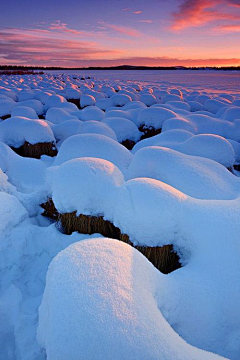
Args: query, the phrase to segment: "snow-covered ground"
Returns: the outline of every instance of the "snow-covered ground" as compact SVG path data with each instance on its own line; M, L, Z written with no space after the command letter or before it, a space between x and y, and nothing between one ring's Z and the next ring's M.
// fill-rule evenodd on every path
M240 73L205 71L175 71L79 72L69 71L48 73L43 75L0 76L0 331L0 359L7 360L108 360L192 360L223 359L240 360L240 267L240 220ZM179 257L181 267L168 274L163 274L142 254L135 248L153 249L171 244ZM93 233L99 220L105 227L98 227L99 233ZM81 220L83 232L75 232ZM44 216L41 204L45 204L45 211L51 218ZM112 236L118 230L122 236ZM67 219L67 230L62 219Z

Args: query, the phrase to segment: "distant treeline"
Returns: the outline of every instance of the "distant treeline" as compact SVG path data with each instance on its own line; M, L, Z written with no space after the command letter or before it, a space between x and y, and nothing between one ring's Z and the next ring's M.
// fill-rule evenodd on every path
M81 70L85 71L90 70L235 70L240 71L240 66L209 67L194 67L172 66L167 67L159 66L136 66L126 65L106 67L76 67L72 68L64 67L51 67L29 66L12 66L0 65L0 71L1 73L5 72L24 71L28 73L28 74L33 73L37 70L41 71L48 70Z
M36 71L25 68L26 69L18 68L11 68L11 69L3 67L0 66L0 75L17 75L34 74L39 74L41 75L45 73L42 71Z

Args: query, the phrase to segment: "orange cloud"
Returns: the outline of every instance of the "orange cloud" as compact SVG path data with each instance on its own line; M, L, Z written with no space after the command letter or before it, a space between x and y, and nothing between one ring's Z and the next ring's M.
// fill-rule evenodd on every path
M240 32L240 25L223 25L218 27L217 27L213 30L227 32L233 33L231 32Z

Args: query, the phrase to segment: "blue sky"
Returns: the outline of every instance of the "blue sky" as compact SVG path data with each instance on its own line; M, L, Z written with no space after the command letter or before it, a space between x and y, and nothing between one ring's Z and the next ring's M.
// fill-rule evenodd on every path
M136 65L218 65L240 65L240 0L128 0L89 0L85 1L79 0L48 0L36 1L2 0L0 16L0 64L14 64L52 66L78 66L131 64Z

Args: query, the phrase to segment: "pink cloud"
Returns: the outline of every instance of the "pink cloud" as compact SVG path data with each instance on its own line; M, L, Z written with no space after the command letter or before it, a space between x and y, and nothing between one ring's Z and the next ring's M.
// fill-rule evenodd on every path
M84 32L80 31L74 29L68 28L66 23L64 23L59 20L58 20L51 24L52 25L48 28L51 30L64 32L71 33L77 35L82 35L83 33Z
M110 29L121 34L122 34L133 37L140 37L141 35L141 34L138 30L128 27L111 24L101 21L98 23L107 29Z
M142 11L134 11L133 14L142 14Z
M213 30L225 32L229 33L228 32L232 33L233 31L233 33L236 32L240 32L240 25L224 25L217 27Z
M174 30L181 30L193 26L201 26L207 23L222 20L233 20L240 19L240 14L233 13L225 10L231 10L231 6L240 6L238 0L189 0L184 0L180 6L178 11L173 13L173 22L171 28ZM224 11L221 11L221 6L224 5Z
M79 61L97 59L104 57L115 57L122 53L119 50L102 48L93 42L76 40L72 40L69 33L68 38L61 38L59 34L57 38L55 32L56 31L48 30L44 31L37 29L0 29L1 63L6 64L41 65L55 65L64 66L66 62L76 64L73 66L78 66Z

